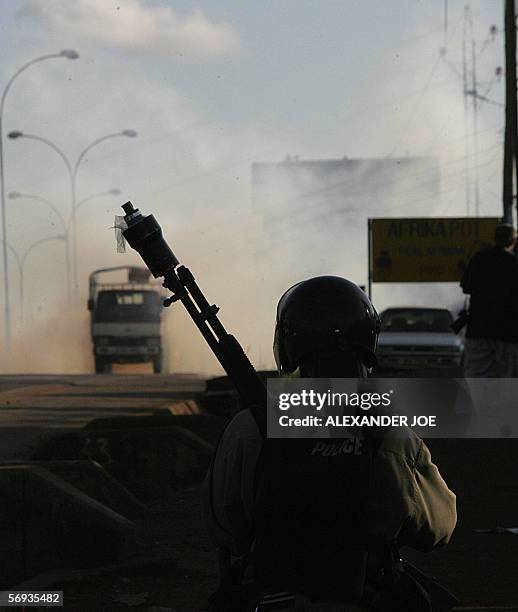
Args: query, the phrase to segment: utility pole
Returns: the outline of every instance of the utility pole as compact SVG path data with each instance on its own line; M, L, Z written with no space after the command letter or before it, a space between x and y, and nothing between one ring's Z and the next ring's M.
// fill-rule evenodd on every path
M444 0L444 44L445 48L447 46L448 38L448 0Z
M503 106L500 102L491 99L486 96L502 73L502 67L496 67L493 78L488 83L484 92L480 93L479 88L481 84L477 77L477 61L489 44L495 40L500 28L492 24L483 43L477 52L478 47L475 37L474 23L469 1L465 5L463 9L463 24L461 54L461 72L447 57L448 29L448 0L444 0L444 47L440 49L440 54L446 64L461 78L463 99L465 144L464 168L465 180L465 203L467 216L479 216L481 203L479 177L479 123L478 119L479 111L483 103L488 103ZM472 98L471 104L468 97Z
M464 9L463 30L462 47L462 77L463 91L464 113L465 152L465 187L466 209L466 215L470 216L470 192L471 188L470 165L469 157L470 149L468 135L468 78L466 41L467 37L467 26L470 13L469 12L469 6L465 6Z
M489 102L497 105L500 103L489 99L486 95L501 72L500 68L495 69L495 75L483 95L479 91L479 83L477 79L477 60L484 51L489 43L495 40L498 29L494 24L489 29L487 36L478 53L472 13L468 3L464 8L462 46L462 75L464 103L465 157L465 176L466 214L470 217L473 196L475 218L480 215L479 155L479 133L478 112L482 103ZM469 120L469 104L468 99L470 95L472 99L471 111L472 119L472 134L468 138ZM468 44L471 48L470 59L468 66Z
M503 217L505 222L513 223L513 171L516 167L517 142L518 136L517 107L516 55L516 32L515 9L515 0L505 0L505 33L506 85L504 156L503 171Z
M475 217L479 217L480 213L479 179L478 164L479 149L478 144L478 86L476 72L476 44L475 40L472 40L472 93L471 91L473 107L473 151L474 173L474 189L475 211Z

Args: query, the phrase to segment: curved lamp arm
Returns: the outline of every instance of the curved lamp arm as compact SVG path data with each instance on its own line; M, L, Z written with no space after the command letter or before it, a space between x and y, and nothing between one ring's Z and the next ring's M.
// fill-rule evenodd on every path
M66 237L62 235L56 235L58 236L49 237L40 239L34 243L26 250L21 259L21 267L23 268L25 261L28 256L34 249L34 248L43 243L58 240L66 240Z
M78 169L81 162L84 158L87 152L100 143L108 139L119 137L130 137L132 138L137 136L136 131L128 129L121 132L111 133L101 137L95 140L88 145L79 155L74 166L73 173L76 174Z

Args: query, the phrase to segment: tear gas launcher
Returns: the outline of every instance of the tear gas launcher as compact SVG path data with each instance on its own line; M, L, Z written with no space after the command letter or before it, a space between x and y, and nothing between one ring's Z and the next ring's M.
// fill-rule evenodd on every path
M164 277L163 286L171 291L172 295L164 301L164 306L169 306L178 301L182 303L221 365L235 386L245 407L250 409L264 438L266 434L266 389L236 338L227 332L217 315L219 308L215 305L208 302L189 269L180 263L164 239L161 228L153 215L144 215L128 201L122 207L125 213L124 220L127 227L122 232L125 239L133 249L137 251L152 274L155 278Z

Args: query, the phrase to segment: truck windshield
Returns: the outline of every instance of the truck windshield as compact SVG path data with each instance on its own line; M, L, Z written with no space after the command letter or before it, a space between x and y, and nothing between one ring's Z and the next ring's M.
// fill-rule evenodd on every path
M161 305L160 295L154 291L139 291L123 290L119 291L107 290L98 292L97 302L95 310L95 318L96 322L159 322Z

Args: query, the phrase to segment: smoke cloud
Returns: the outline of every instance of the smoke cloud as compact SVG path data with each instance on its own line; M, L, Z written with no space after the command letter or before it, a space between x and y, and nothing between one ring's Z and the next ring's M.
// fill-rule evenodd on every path
M235 53L239 48L239 37L231 25L226 23L211 21L200 8L194 7L189 14L180 14L167 6L147 6L141 0L122 0L118 3L101 0L76 0L72 2L65 0L26 0L19 12L20 17L34 19L43 25L53 35L58 35L65 31L73 38L80 41L85 40L109 47L132 52L165 54L198 61Z
M282 31L275 40L249 39L257 58L250 81L246 73L253 58L237 53L242 32L197 10L184 15L163 4L126 1L118 5L96 1L67 2L30 0L21 4L23 14L34 17L19 19L17 34L35 46L13 52L8 63L13 69L44 49L69 47L75 35L86 45L79 61L53 60L23 74L8 95L4 117L6 131L16 129L50 138L74 161L85 146L99 136L128 128L138 131L137 139L115 138L89 151L78 172L78 200L111 188L121 188L121 196L94 198L78 212L79 303L67 304L64 251L59 242L40 245L26 261L24 320L20 322L17 272L13 261L10 270L15 340L13 351L0 357L3 371L92 372L87 305L87 276L98 267L142 264L135 253L116 254L112 225L121 203L130 199L145 212L154 213L178 258L192 270L210 302L219 305L222 322L240 341L256 366L274 367L271 348L277 298L294 283L317 274L336 274L367 284L367 218L374 217L474 215L474 192L470 193L469 209L465 192L467 171L472 185L478 172L480 215L499 215L503 110L495 104L479 105L477 151L474 144L472 117L465 123L462 83L458 75L462 29L462 8L450 15L446 62L438 54L445 43L440 9L429 6L407 10L403 31L383 48L370 34L355 54L361 63L361 75L352 64L331 65L322 37L307 37L308 54ZM5 144L6 190L40 194L54 202L67 220L70 213L70 181L62 160L42 144L20 139ZM355 174L324 179L308 171L295 184L282 175L270 184L271 193L258 198L252 186L252 163L283 162L288 154L302 161L315 159L402 160L418 157L430 159L432 166L379 176L370 162L360 163ZM176 304L163 315L170 370L212 373L221 371L187 315ZM39 237L61 232L59 221L47 207L19 199L8 201L9 241L22 253ZM457 285L375 285L373 296L378 309L400 305L459 306L463 298ZM488 41L477 70L487 89L501 57L501 44ZM172 78L167 50L199 61ZM490 19L501 19L479 2L477 38L484 40ZM300 73L306 72L293 90L274 89ZM502 84L496 79L488 96L498 102L502 97ZM354 23L355 8L346 24Z

